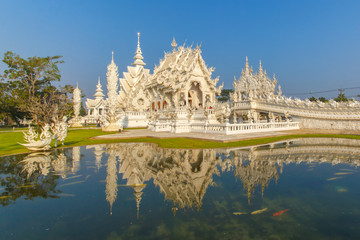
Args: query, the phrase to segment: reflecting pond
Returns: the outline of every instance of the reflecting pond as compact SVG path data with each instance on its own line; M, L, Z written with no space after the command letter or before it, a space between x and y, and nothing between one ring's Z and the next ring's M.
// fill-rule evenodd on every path
M253 147L224 149L163 149L149 143L108 144L60 149L50 152L0 157L0 239L188 239L360 239L360 176L358 167L360 163L360 141L347 139L318 138L306 138Z

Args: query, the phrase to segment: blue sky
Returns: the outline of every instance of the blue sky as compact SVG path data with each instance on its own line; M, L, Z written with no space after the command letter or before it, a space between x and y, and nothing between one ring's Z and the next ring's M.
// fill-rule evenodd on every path
M141 32L141 46L146 66L152 71L164 55L164 51L170 51L172 38L175 37L178 44L201 44L204 59L208 66L216 67L213 77L220 76L220 83L225 82L225 88L231 88L234 76L239 77L247 55L251 66L257 71L260 59L269 76L275 73L284 94L290 95L302 93L323 91L342 88L360 87L360 1L335 1L331 0L317 1L210 1L149 1L115 1L17 0L0 0L0 57L9 49L23 57L62 55L65 63L61 65L62 77L61 85L79 83L80 88L91 98L94 93L99 75L106 90L106 68L111 59L111 51L115 52L115 61L119 68L120 76L133 61L137 40L136 32ZM352 90L348 89L344 93L349 96L360 94L360 88ZM313 95L317 96L336 97L337 91ZM310 95L295 95L303 98ZM4 69L3 63L0 70Z

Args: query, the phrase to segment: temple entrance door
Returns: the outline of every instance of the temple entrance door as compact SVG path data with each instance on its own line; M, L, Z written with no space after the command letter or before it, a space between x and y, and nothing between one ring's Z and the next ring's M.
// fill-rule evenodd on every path
M196 108L202 107L203 103L202 102L202 92L201 92L199 84L197 82L193 82L191 85L191 86L188 93L188 102L191 107Z

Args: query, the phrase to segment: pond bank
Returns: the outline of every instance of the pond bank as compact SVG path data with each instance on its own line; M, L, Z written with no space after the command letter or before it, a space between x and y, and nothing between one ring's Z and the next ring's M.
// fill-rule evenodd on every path
M117 133L97 136L92 139L120 139L143 138L157 138L161 139L174 138L184 138L201 140L219 142L224 143L237 142L247 140L274 137L290 135L305 135L311 134L319 135L317 134L334 135L359 135L360 138L360 131L342 130L301 129L297 130L280 131L264 132L248 133L232 135L217 134L195 133L194 132L188 133L180 133L156 132L145 129L137 129L133 130L126 130L120 133Z
M306 129L287 131L259 133L244 134L225 136L227 135L199 134L190 133L184 134L154 133L145 129L131 129L126 130L121 133L106 133L101 131L101 129L70 129L64 145L57 148L100 144L125 142L149 142L154 143L163 148L186 148L190 149L199 148L221 148L238 147L263 144L296 138L321 137L332 138L341 138L360 139L360 132L335 130L318 130ZM24 142L22 132L0 132L0 156L4 156L22 153L31 152L18 143Z

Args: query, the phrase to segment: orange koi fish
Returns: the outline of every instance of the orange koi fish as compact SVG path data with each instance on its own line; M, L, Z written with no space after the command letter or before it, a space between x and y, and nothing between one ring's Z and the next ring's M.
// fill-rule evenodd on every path
M290 210L291 209L284 209L286 210L282 210L277 212L273 214L273 216L277 216L281 215L286 212Z

